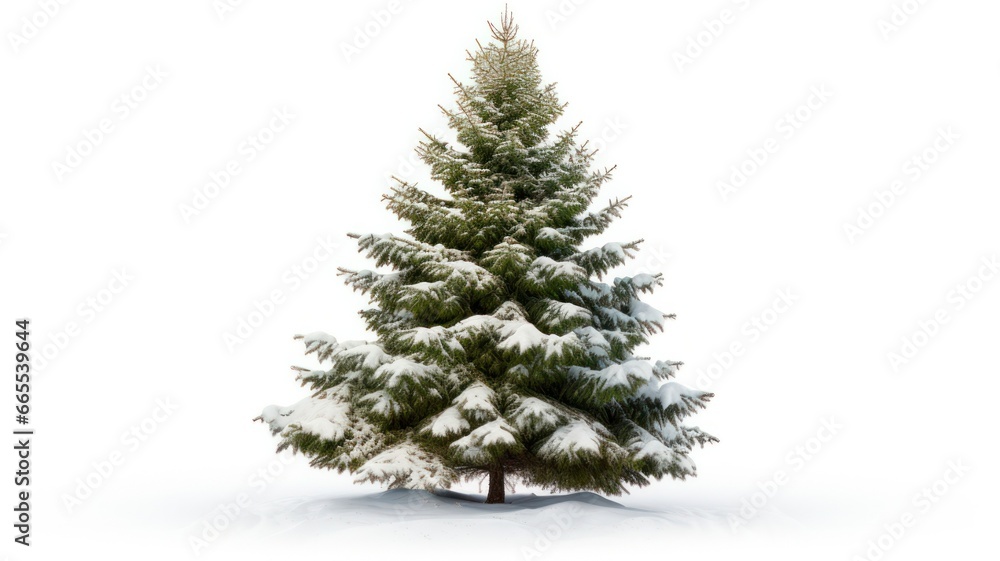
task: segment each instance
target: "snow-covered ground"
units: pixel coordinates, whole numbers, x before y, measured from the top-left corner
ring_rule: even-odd
[[[849,504],[832,496],[821,502],[793,496],[769,499],[765,507],[743,519],[749,511],[743,503],[685,493],[671,501],[627,498],[612,500],[590,493],[556,494],[513,494],[504,505],[483,505],[484,495],[441,491],[393,490],[375,493],[283,498],[254,504],[228,529],[228,536],[205,550],[207,558],[223,558],[249,551],[287,552],[324,550],[349,552],[377,559],[466,559],[472,551],[478,559],[598,559],[647,554],[694,556],[699,559],[789,559],[841,560],[892,555],[898,559],[932,559],[931,555],[952,555],[955,559],[975,558],[977,544],[948,541],[922,521],[914,505],[899,505],[901,511],[912,510],[916,523],[895,533],[896,519],[885,518],[885,529],[871,526],[877,504]],[[871,547],[881,539],[884,547]]]
[[[505,505],[483,505],[484,496],[442,491],[433,494],[425,491],[392,490],[386,492],[348,497],[286,499],[268,502],[251,508],[238,531],[262,542],[312,543],[333,546],[340,540],[358,540],[384,544],[402,552],[416,543],[439,544],[431,549],[445,557],[480,547],[477,557],[495,559],[555,557],[573,548],[572,542],[589,541],[614,543],[631,534],[651,532],[662,535],[680,535],[688,531],[725,532],[725,511],[681,506],[659,511],[630,508],[592,493],[578,493],[562,495],[511,495]]]
[[[875,552],[885,559],[975,559],[996,514],[981,494],[991,491],[979,471],[949,472],[947,467],[911,489],[908,484],[872,486],[842,470],[841,477],[816,463],[811,471],[827,481],[814,481],[809,472],[788,471],[789,478],[771,486],[764,476],[742,488],[717,480],[663,482],[611,499],[590,493],[548,494],[541,490],[517,488],[504,505],[486,505],[474,482],[457,491],[380,490],[374,485],[351,486],[349,477],[307,468],[302,458],[283,455],[271,458],[234,478],[212,472],[200,483],[180,469],[176,479],[189,485],[178,489],[164,469],[163,489],[140,488],[135,481],[148,481],[147,475],[123,470],[109,486],[73,514],[49,513],[46,529],[59,540],[38,539],[45,551],[57,551],[67,543],[86,544],[106,531],[115,536],[102,547],[109,558],[119,559],[155,544],[146,559],[264,559],[328,555],[372,559],[461,560],[471,555],[488,560],[547,559],[614,559],[642,554],[690,555],[697,559],[852,560],[868,557],[872,543],[883,542]],[[914,522],[898,530],[901,518],[909,513]]]

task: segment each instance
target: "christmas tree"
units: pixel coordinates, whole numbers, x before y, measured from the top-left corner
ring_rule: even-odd
[[[586,239],[604,232],[626,206],[628,197],[591,211],[591,203],[614,170],[590,171],[594,152],[576,140],[579,126],[548,136],[565,107],[540,76],[534,44],[517,38],[517,27],[506,10],[499,25],[489,24],[493,41],[471,53],[472,83],[455,82],[456,105],[444,111],[457,143],[425,133],[417,151],[443,189],[440,197],[402,180],[383,197],[388,209],[410,226],[403,234],[349,234],[380,271],[341,269],[347,284],[369,296],[374,306],[360,312],[376,340],[341,342],[321,332],[297,337],[329,370],[296,369],[312,395],[290,406],[268,406],[259,416],[281,440],[278,450],[290,448],[311,458],[311,466],[353,472],[356,481],[386,482],[390,488],[446,488],[458,480],[489,478],[487,503],[504,502],[506,480],[558,490],[591,490],[614,495],[667,475],[682,479],[697,472],[688,455],[694,447],[717,440],[699,429],[679,423],[713,397],[671,381],[681,362],[648,360],[632,353],[672,318],[639,300],[662,283],[661,274],[643,274],[601,282],[602,276],[634,256],[641,240],[581,250]]]

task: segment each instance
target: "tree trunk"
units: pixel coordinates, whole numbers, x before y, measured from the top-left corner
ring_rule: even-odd
[[[502,465],[492,467],[489,471],[489,489],[485,504],[496,504],[505,502],[505,492],[504,471]]]

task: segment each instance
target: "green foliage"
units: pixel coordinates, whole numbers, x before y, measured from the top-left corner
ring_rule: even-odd
[[[311,352],[331,369],[300,372],[300,379],[315,393],[291,407],[268,407],[261,416],[282,439],[281,445],[309,455],[314,466],[356,472],[358,480],[384,481],[395,487],[434,487],[501,468],[510,477],[557,489],[590,489],[612,494],[666,475],[683,478],[696,472],[687,454],[695,447],[716,440],[698,429],[681,426],[681,420],[703,406],[712,395],[669,381],[681,363],[666,361],[652,363],[632,353],[671,318],[639,300],[662,283],[662,276],[645,274],[601,283],[601,277],[634,256],[642,240],[582,249],[583,241],[604,231],[627,205],[628,199],[611,201],[601,210],[589,211],[602,185],[611,179],[612,170],[590,171],[594,152],[577,141],[578,125],[549,137],[564,108],[552,85],[542,82],[534,44],[516,38],[517,28],[506,12],[499,26],[491,26],[493,41],[471,53],[472,83],[455,82],[456,107],[443,110],[458,141],[456,145],[428,134],[416,151],[447,194],[443,199],[403,180],[383,198],[388,209],[409,225],[404,235],[352,234],[360,249],[382,272],[342,270],[347,284],[369,296],[373,305],[360,313],[377,340],[341,342],[320,333],[302,337]]]

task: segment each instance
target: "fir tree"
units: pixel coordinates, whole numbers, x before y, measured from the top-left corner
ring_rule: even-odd
[[[321,332],[297,337],[329,370],[296,369],[313,394],[291,406],[267,406],[260,416],[281,439],[278,451],[289,448],[311,457],[311,466],[353,472],[356,481],[380,481],[394,488],[447,488],[456,480],[489,477],[488,503],[504,502],[505,478],[558,490],[592,490],[614,495],[667,475],[682,479],[697,472],[688,453],[716,438],[680,422],[713,396],[669,380],[682,363],[638,358],[632,352],[672,318],[639,300],[663,282],[661,274],[640,274],[601,283],[602,275],[633,256],[641,240],[581,250],[584,241],[605,231],[626,206],[628,197],[591,212],[591,203],[614,170],[590,171],[594,151],[577,142],[577,126],[549,138],[549,131],[564,111],[552,84],[543,84],[533,43],[520,40],[510,14],[505,12],[498,26],[489,24],[493,41],[469,54],[473,72],[471,84],[454,81],[457,101],[453,109],[442,108],[458,140],[454,144],[426,133],[416,152],[448,195],[439,197],[402,180],[384,198],[387,208],[410,226],[403,235],[349,234],[381,271],[340,269],[348,285],[369,295],[374,306],[360,312],[376,340],[341,342]]]

